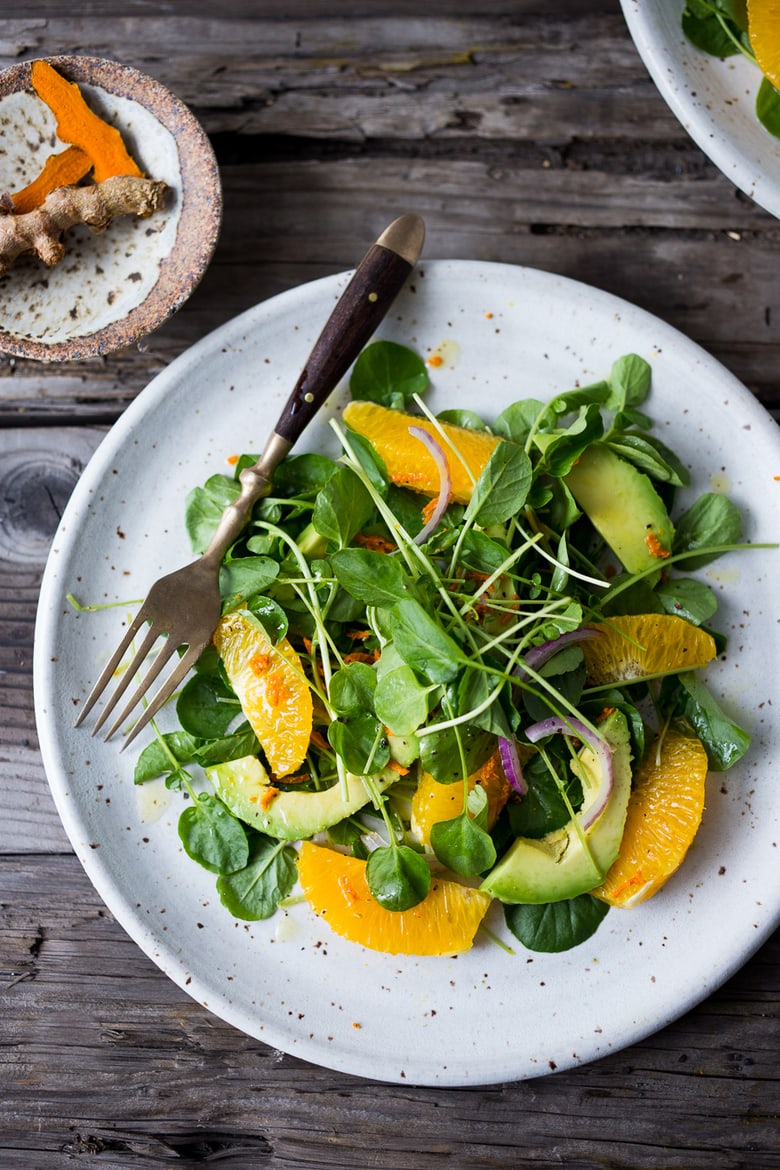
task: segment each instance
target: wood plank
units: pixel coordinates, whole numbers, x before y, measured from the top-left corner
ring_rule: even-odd
[[[428,230],[425,256],[507,261],[559,273],[620,295],[653,312],[711,350],[773,410],[780,408],[780,319],[776,288],[780,235],[774,219],[737,197],[723,176],[692,177],[672,185],[665,179],[544,165],[538,156],[534,165],[419,159],[345,157],[335,160],[284,161],[223,167],[227,210],[213,264],[189,302],[151,337],[110,358],[53,366],[0,358],[0,421],[111,421],[172,358],[229,318],[284,289],[353,266],[362,247],[390,217],[412,207],[425,216]]]
[[[0,65],[58,51],[62,45],[77,44],[81,53],[112,57],[121,43],[123,60],[163,82],[199,113],[207,132],[299,134],[303,125],[309,137],[362,141],[387,135],[413,140],[424,137],[535,138],[541,142],[569,141],[604,133],[628,139],[682,139],[682,131],[648,79],[619,12],[552,11],[527,2],[510,11],[464,12],[451,16],[446,5],[427,5],[426,15],[364,12],[359,20],[331,10],[304,21],[134,14],[107,17],[11,18],[0,25]]]
[[[528,1082],[460,1090],[383,1086],[319,1068],[264,1046],[215,1019],[166,979],[110,918],[73,857],[0,864],[3,894],[2,935],[7,942],[0,1007],[4,1093],[0,1114],[0,1160],[18,1170],[47,1170],[68,1153],[68,1165],[91,1165],[99,1152],[101,1166],[178,1164],[198,1142],[203,1152],[221,1145],[232,1166],[256,1166],[258,1152],[272,1165],[366,1167],[366,1149],[381,1150],[383,1167],[517,1167],[520,1150],[527,1165],[552,1166],[710,1167],[772,1167],[775,1054],[769,1021],[775,1012],[780,936],[769,941],[752,964],[681,1021],[644,1042],[587,1067]]]

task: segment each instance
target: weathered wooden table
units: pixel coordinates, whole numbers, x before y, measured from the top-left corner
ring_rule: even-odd
[[[659,97],[633,47],[616,0],[221,0],[216,6],[193,0],[83,0],[75,17],[57,0],[27,0],[0,15],[0,64],[64,52],[116,57],[156,77],[192,106],[214,143],[225,189],[224,226],[212,265],[188,304],[149,340],[105,359],[52,367],[0,357],[0,659],[2,794],[0,875],[2,982],[0,1092],[0,1166],[13,1170],[77,1167],[227,1166],[542,1167],[780,1167],[776,1014],[780,944],[773,938],[718,993],[650,1039],[587,1067],[521,1083],[466,1090],[389,1087],[322,1070],[268,1048],[221,1023],[169,982],[112,921],[72,854],[47,790],[33,720],[31,652],[38,585],[57,520],[83,465],[111,423],[157,371],[215,326],[286,287],[352,266],[360,248],[396,213],[416,209],[428,222],[426,257],[500,259],[572,276],[635,301],[706,346],[772,410],[780,411],[780,225],[735,189],[694,146]]]

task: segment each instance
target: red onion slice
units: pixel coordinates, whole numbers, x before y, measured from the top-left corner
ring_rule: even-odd
[[[439,477],[439,494],[434,508],[426,524],[414,538],[414,543],[420,545],[424,543],[436,529],[450,501],[452,486],[449,468],[445,454],[441,446],[436,440],[426,429],[416,426],[410,426],[407,433],[422,442],[434,460]]]
[[[530,649],[523,657],[523,662],[532,670],[537,670],[542,666],[560,650],[570,645],[602,636],[601,631],[590,627],[581,627],[575,630],[569,631],[555,638]],[[515,671],[517,679],[523,679],[528,676],[521,662]]]
[[[522,796],[526,795],[528,788],[523,772],[515,740],[499,737],[498,743],[500,757],[503,769],[508,781],[515,792]]]
[[[575,718],[564,719],[557,717],[550,717],[526,729],[526,736],[533,743],[553,733],[576,736],[588,745],[595,754],[599,767],[599,782],[590,800],[586,792],[584,806],[578,814],[582,830],[589,830],[603,813],[613,790],[614,780],[612,754],[607,744],[579,720]]]

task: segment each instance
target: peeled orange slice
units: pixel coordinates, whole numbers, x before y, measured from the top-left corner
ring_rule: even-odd
[[[411,802],[411,827],[421,844],[430,845],[430,832],[434,824],[454,818],[462,812],[464,804],[464,786],[462,782],[443,784],[437,781],[429,773],[423,773]],[[469,790],[479,783],[485,790],[488,797],[488,824],[491,828],[510,793],[510,786],[501,766],[499,755],[497,751],[476,773],[469,777]]]
[[[751,46],[761,71],[775,87],[780,90],[780,0],[748,0],[747,8],[748,16],[748,29]]]
[[[329,924],[336,934],[370,949],[392,954],[436,956],[460,953],[471,948],[478,927],[491,902],[490,896],[478,890],[434,877],[426,898],[410,910],[396,912],[383,908],[371,896],[365,877],[366,862],[310,842],[302,842],[298,858],[298,875],[306,899],[316,914]]]
[[[313,708],[311,692],[303,672],[299,655],[285,638],[273,645],[262,627],[240,610],[221,617],[213,639],[224,665],[228,677],[246,717],[258,738],[274,776],[281,778],[297,770],[305,758],[311,737]]]
[[[589,682],[596,685],[637,680],[645,677],[698,669],[710,662],[716,655],[715,641],[710,634],[675,615],[646,614],[617,616],[604,623],[594,623],[591,627],[600,631],[600,637],[581,642]]]
[[[693,841],[702,817],[708,764],[705,749],[699,740],[669,728],[660,742],[652,747],[636,771],[619,854],[601,886],[591,892],[614,907],[631,907],[651,897],[679,867]]]
[[[474,486],[495,447],[504,440],[484,432],[441,422],[441,433],[425,417],[412,415],[363,400],[354,400],[345,407],[344,419],[349,427],[369,440],[383,460],[392,482],[430,496],[438,495],[441,480],[433,457],[419,440],[409,435],[408,428],[414,426],[426,431],[439,445],[445,454],[452,483],[451,499],[464,505],[470,500]]]

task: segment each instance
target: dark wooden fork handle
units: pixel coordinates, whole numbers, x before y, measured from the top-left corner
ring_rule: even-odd
[[[393,222],[370,248],[359,265],[320,335],[275,427],[275,433],[291,445],[296,442],[307,425],[373,334],[388,311],[419,257],[424,239],[424,223],[417,215],[405,215]]]

